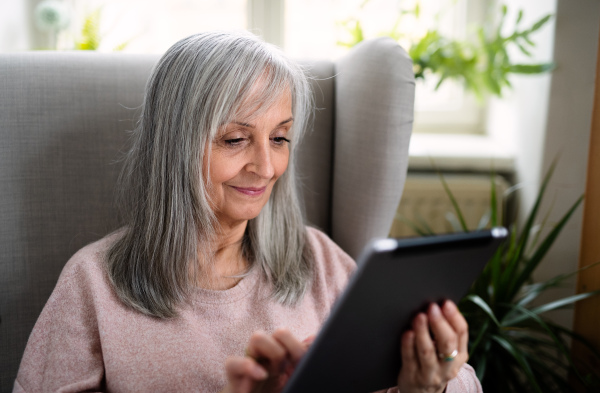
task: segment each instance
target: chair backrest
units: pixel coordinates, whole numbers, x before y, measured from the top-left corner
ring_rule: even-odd
[[[84,245],[119,227],[113,194],[122,155],[128,145],[128,130],[133,130],[147,78],[158,57],[144,54],[51,53],[0,54],[0,218],[0,392],[10,392],[31,329],[49,296],[64,265],[71,255]],[[355,257],[369,239],[387,235],[402,191],[407,167],[408,143],[412,126],[414,83],[411,60],[398,45],[388,38],[362,43],[341,62],[302,62],[312,74],[317,107],[314,127],[302,143],[299,164],[309,222],[330,234],[334,240]]]

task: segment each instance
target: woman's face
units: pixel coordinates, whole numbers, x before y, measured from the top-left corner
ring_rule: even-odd
[[[257,116],[243,115],[223,127],[210,145],[210,158],[205,158],[204,167],[209,163],[209,173],[210,183],[207,187],[215,215],[222,226],[232,226],[256,217],[267,202],[277,179],[285,172],[289,159],[288,133],[293,123],[292,110],[292,100],[290,91],[286,90],[272,106]],[[240,112],[252,112],[247,109]]]

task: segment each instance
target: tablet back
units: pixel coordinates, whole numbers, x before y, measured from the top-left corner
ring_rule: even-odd
[[[495,228],[488,231],[399,240],[383,239],[372,242],[358,259],[358,268],[312,346],[300,363],[285,388],[284,393],[312,393],[327,392],[366,393],[395,386],[400,366],[400,337],[403,330],[409,327],[413,317],[430,303],[450,299],[456,303],[463,297],[507,234],[505,228]]]

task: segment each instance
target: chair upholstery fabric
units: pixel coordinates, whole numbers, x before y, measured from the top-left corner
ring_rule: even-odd
[[[0,55],[0,196],[0,392],[10,392],[31,329],[49,296],[66,261],[80,248],[120,227],[114,201],[114,186],[121,166],[120,161],[128,146],[128,132],[134,128],[147,78],[158,57],[151,55],[40,52]],[[401,194],[406,173],[408,144],[412,124],[414,92],[411,63],[405,52],[391,40],[379,39],[362,44],[337,64],[326,61],[301,62],[312,76],[317,108],[312,128],[302,142],[298,162],[308,221],[326,232],[354,257],[371,238],[387,236]]]
[[[407,173],[409,141],[412,129],[415,87],[412,61],[406,52],[391,38],[383,38],[376,40],[363,42],[355,47],[351,53],[336,64],[335,95],[335,144],[333,160],[334,172],[332,196],[332,237],[339,246],[356,259],[368,240],[375,237],[387,237],[400,199]]]

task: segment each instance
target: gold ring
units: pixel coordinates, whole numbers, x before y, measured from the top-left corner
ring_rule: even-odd
[[[450,362],[454,360],[458,354],[458,350],[455,350],[450,353],[451,354],[439,353],[438,356],[439,358],[446,362]]]

